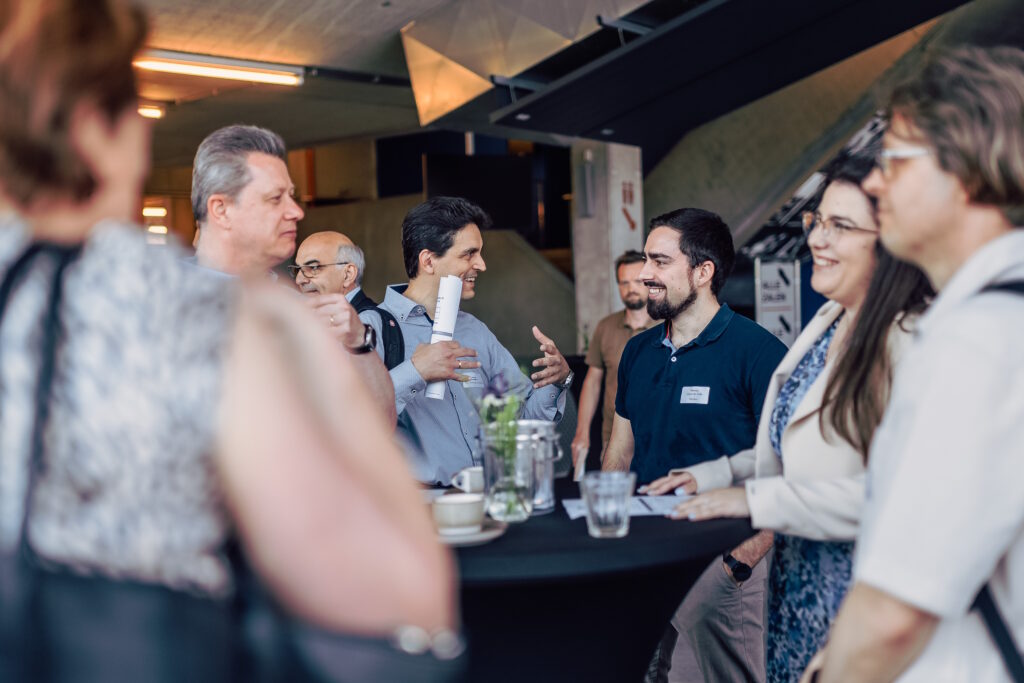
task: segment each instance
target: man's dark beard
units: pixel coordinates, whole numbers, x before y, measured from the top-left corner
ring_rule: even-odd
[[[625,307],[629,310],[639,310],[645,307],[648,304],[641,298],[636,296],[636,298],[624,300]]]
[[[649,316],[655,320],[669,320],[673,319],[693,305],[697,297],[697,291],[691,288],[690,294],[682,301],[678,305],[672,306],[667,299],[667,290],[665,298],[659,301],[649,299],[647,303],[647,308]]]

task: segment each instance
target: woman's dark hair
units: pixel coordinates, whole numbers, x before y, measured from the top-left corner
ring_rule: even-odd
[[[450,249],[454,241],[455,234],[470,224],[475,224],[481,231],[487,229],[491,222],[489,216],[480,207],[465,199],[452,197],[434,197],[414,207],[405,217],[402,224],[402,245],[404,261],[407,274],[410,279],[417,277],[419,266],[419,255],[424,248],[441,256]]]
[[[695,268],[706,261],[711,261],[715,268],[710,285],[711,291],[716,297],[733,269],[735,258],[735,249],[730,229],[720,216],[712,212],[696,208],[683,208],[654,217],[650,222],[650,231],[660,227],[667,227],[679,232],[679,249],[687,256],[691,267]]]
[[[872,438],[881,420],[889,399],[893,368],[888,350],[888,337],[894,322],[903,326],[906,316],[919,313],[925,309],[934,292],[923,272],[914,266],[896,259],[877,241],[875,247],[876,265],[862,306],[826,385],[822,406],[830,408],[829,422],[835,433],[859,451],[866,462]],[[826,186],[836,182],[846,183],[858,188],[874,167],[872,149],[863,153],[839,158],[826,169]],[[825,410],[819,413],[819,425],[824,435]],[[866,194],[874,209],[877,200]]]

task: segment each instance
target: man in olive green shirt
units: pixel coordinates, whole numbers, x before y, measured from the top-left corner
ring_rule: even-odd
[[[646,309],[648,290],[639,276],[644,264],[644,257],[641,252],[630,250],[620,256],[615,263],[619,292],[625,308],[602,319],[595,328],[586,356],[588,370],[581,392],[578,413],[577,429],[571,447],[574,467],[580,457],[586,459],[590,446],[590,428],[600,397],[602,379],[604,383],[604,394],[602,416],[602,449],[607,445],[613,422],[619,359],[626,344],[632,336],[649,328],[658,322],[650,318]]]

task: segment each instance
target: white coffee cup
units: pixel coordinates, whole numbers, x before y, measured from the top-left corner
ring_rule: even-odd
[[[485,505],[485,499],[483,495],[478,493],[455,493],[441,496],[434,500],[432,508],[435,525],[439,533],[443,535],[455,535],[476,533],[481,530],[484,517]]]
[[[482,466],[472,466],[463,469],[454,476],[451,482],[452,486],[469,493],[482,493],[484,489],[484,474]]]

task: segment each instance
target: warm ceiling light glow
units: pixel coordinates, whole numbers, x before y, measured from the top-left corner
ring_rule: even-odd
[[[160,119],[164,117],[165,111],[163,107],[156,105],[143,104],[138,106],[138,113],[145,118]]]
[[[157,206],[150,206],[142,208],[142,215],[145,217],[166,217],[167,213],[167,209],[165,207]]]
[[[153,234],[166,235],[168,232],[168,228],[163,225],[151,225],[147,227],[147,231]]]
[[[303,83],[304,68],[277,64],[214,57],[178,52],[159,50],[150,50],[141,54],[133,63],[136,68],[167,73],[279,85],[297,86]]]

